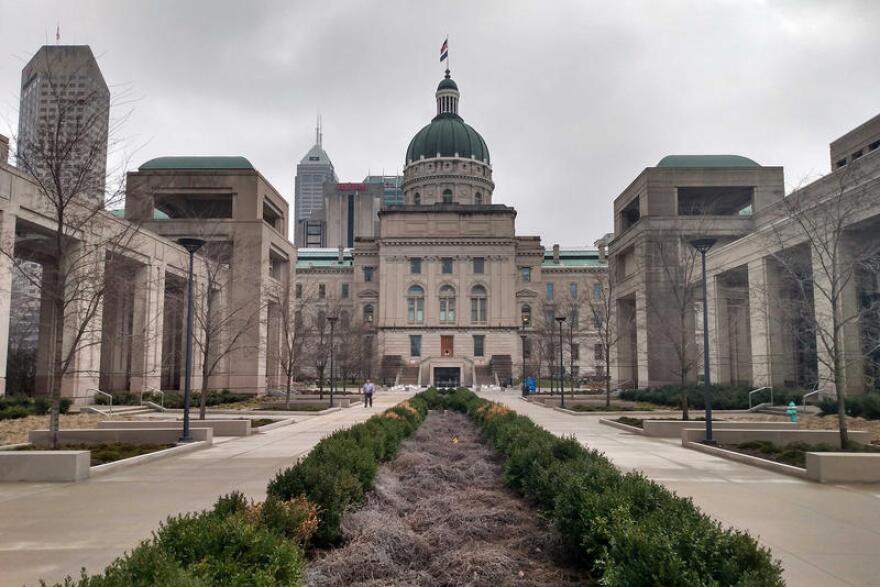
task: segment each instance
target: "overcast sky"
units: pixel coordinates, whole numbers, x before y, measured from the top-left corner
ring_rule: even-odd
[[[0,134],[16,131],[21,67],[45,41],[53,42],[59,23],[62,44],[89,44],[113,93],[134,96],[133,111],[120,132],[133,167],[161,155],[245,155],[292,204],[295,166],[313,143],[316,112],[322,113],[325,146],[342,181],[360,181],[367,173],[400,172],[409,140],[435,113],[433,93],[443,73],[438,49],[448,33],[452,72],[462,92],[460,114],[487,140],[494,169],[494,201],[518,208],[517,232],[542,236],[547,244],[586,245],[612,229],[612,200],[645,168],[667,154],[737,153],[767,165],[784,165],[789,188],[829,171],[828,142],[880,112],[880,1],[809,0],[475,1],[416,2],[411,0],[340,1],[83,1],[0,0]]]

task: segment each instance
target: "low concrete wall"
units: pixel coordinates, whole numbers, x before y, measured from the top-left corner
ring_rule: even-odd
[[[119,443],[142,444],[176,444],[179,440],[181,432],[177,429],[68,429],[59,431],[58,437],[61,444],[96,444]],[[48,446],[50,442],[50,430],[34,430],[29,432],[29,441],[36,446]],[[191,428],[191,434],[194,441],[205,441],[210,444],[213,438],[213,431],[209,428]]]
[[[705,421],[659,420],[646,420],[642,421],[645,435],[654,437],[673,438],[679,438],[683,429],[705,429]],[[718,430],[794,430],[798,429],[798,424],[790,422],[741,422],[713,421],[713,431]]]
[[[0,451],[0,481],[59,482],[70,482],[82,480],[89,477],[90,463],[90,451]]]
[[[713,436],[717,443],[735,445],[751,441],[767,441],[779,446],[783,446],[796,442],[802,442],[808,444],[827,444],[833,447],[840,448],[840,439],[839,432],[835,430],[770,430],[750,429],[722,430],[713,428]],[[700,442],[705,436],[704,428],[698,429],[682,429],[681,434],[682,445],[686,446],[690,442]],[[865,443],[871,442],[874,433],[863,431],[849,431],[850,440]]]
[[[232,419],[219,420],[191,420],[191,428],[209,428],[213,430],[213,436],[247,436],[251,434],[251,419],[236,420]],[[119,421],[99,421],[97,425],[99,429],[172,429],[181,431],[184,423],[179,420],[153,420]]]
[[[806,457],[806,467],[807,477],[815,481],[826,483],[880,483],[880,453],[859,453],[807,452]],[[853,431],[849,432],[851,439]]]
[[[289,404],[289,411],[295,411],[299,408],[313,409],[316,408],[325,409],[331,407],[329,397],[322,400],[291,400]],[[346,398],[334,398],[333,407],[347,408],[361,400]],[[285,401],[274,401],[270,402],[264,402],[261,407],[281,407],[285,406]]]

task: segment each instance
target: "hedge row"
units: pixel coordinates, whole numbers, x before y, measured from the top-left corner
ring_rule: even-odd
[[[415,431],[427,415],[428,403],[424,396],[427,392],[418,395],[362,423],[334,433],[320,441],[301,462],[278,473],[268,486],[268,494],[285,500],[302,495],[318,506],[320,514],[315,540],[319,545],[329,545],[338,542],[341,536],[340,524],[345,511],[362,502],[365,494],[372,487],[379,464],[390,459],[397,451],[401,442]]]
[[[624,390],[620,392],[620,399],[654,404],[679,408],[681,405],[682,387],[678,385],[668,385],[654,388]],[[737,410],[750,408],[748,394],[753,388],[747,386],[733,385],[710,385],[713,409],[726,410]],[[700,385],[691,385],[684,388],[687,394],[689,408],[696,409],[705,409],[704,387]],[[773,389],[774,405],[786,404],[790,401],[800,402],[805,392],[797,389]],[[753,405],[770,400],[770,392],[766,390],[753,395]]]
[[[861,395],[852,395],[846,398],[845,411],[849,416],[875,420],[880,418],[880,393],[872,391]],[[836,399],[826,398],[820,402],[819,407],[824,415],[837,415],[838,403]]]
[[[267,500],[260,504],[249,503],[238,491],[219,498],[212,510],[169,518],[152,537],[113,563],[100,575],[89,576],[84,572],[79,579],[68,578],[54,587],[146,587],[165,585],[180,587],[298,585],[305,565],[304,549],[311,541],[325,545],[339,539],[342,514],[349,508],[359,503],[372,485],[379,463],[390,459],[398,449],[402,440],[416,430],[427,414],[427,401],[419,395],[348,429],[339,431],[321,440],[301,462],[279,473],[269,484]]]
[[[50,402],[48,398],[44,397],[33,397],[16,395],[0,397],[0,420],[12,419],[16,419],[34,415],[43,415],[48,414],[50,407]],[[67,413],[72,402],[69,398],[61,398],[60,409],[61,413]]]
[[[587,563],[605,586],[673,586],[716,585],[764,586],[783,585],[780,564],[747,533],[722,528],[720,524],[698,510],[689,499],[679,497],[637,473],[622,474],[600,453],[586,449],[572,438],[560,439],[501,405],[481,399],[468,390],[460,389],[445,396],[427,395],[431,407],[444,407],[467,413],[479,426],[487,438],[505,458],[504,476],[506,484],[533,501],[554,523],[561,533],[564,544],[576,556]]]

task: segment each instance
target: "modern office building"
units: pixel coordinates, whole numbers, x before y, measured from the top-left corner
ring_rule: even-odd
[[[385,207],[404,204],[404,197],[402,187],[404,177],[400,175],[368,175],[362,182],[368,184],[378,184],[383,186],[383,199],[382,206]]]
[[[324,209],[324,182],[338,182],[332,162],[322,145],[322,132],[320,124],[316,128],[316,142],[298,164],[296,171],[294,201],[294,241],[297,246],[312,247],[320,247],[327,246],[322,222]]]

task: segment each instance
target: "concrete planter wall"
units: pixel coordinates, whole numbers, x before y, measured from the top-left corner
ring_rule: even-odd
[[[719,429],[713,431],[713,436],[716,441],[721,444],[737,445],[741,443],[752,441],[767,441],[779,446],[783,446],[796,442],[801,442],[812,445],[819,444],[826,444],[839,448],[840,444],[839,432],[835,430],[765,430],[751,428],[747,429],[725,430]],[[705,436],[705,430],[701,429],[685,429],[681,431],[682,444],[686,446],[692,442],[701,442]],[[873,438],[873,433],[864,431],[849,431],[849,439],[861,443],[869,443]]]
[[[239,420],[228,419],[224,420],[192,420],[190,425],[194,428],[210,428],[213,432],[213,436],[247,436],[251,434],[251,421],[247,419]],[[153,420],[121,421],[114,421],[110,420],[98,422],[98,429],[150,430],[163,429],[172,429],[178,431],[178,436],[183,427],[183,422],[178,420],[173,421]]]
[[[289,404],[289,411],[296,411],[297,408],[304,409],[325,409],[331,407],[329,398],[322,400],[315,399],[313,400],[307,400],[301,399],[291,400]],[[360,400],[349,398],[334,398],[333,407],[347,408]],[[262,409],[271,408],[283,408],[286,404],[282,401],[273,401],[262,404]]]
[[[90,465],[90,452],[86,450],[74,451],[0,451],[0,481],[60,482],[70,482],[83,480],[89,477]]]
[[[806,470],[808,478],[823,483],[880,483],[880,453],[806,453]]]
[[[705,422],[699,421],[665,420],[643,420],[643,431],[646,436],[669,438],[679,438],[683,429],[705,429]],[[797,430],[799,424],[790,422],[738,422],[714,421],[713,426],[713,431],[718,430]]]
[[[180,438],[180,431],[176,429],[149,429],[145,430],[133,429],[69,429],[59,431],[58,436],[60,444],[98,444],[119,443],[142,444],[176,444]],[[37,446],[48,446],[50,442],[50,430],[34,430],[29,432],[29,442]],[[210,444],[213,438],[213,431],[209,428],[191,428],[191,434],[194,441],[205,441]]]

